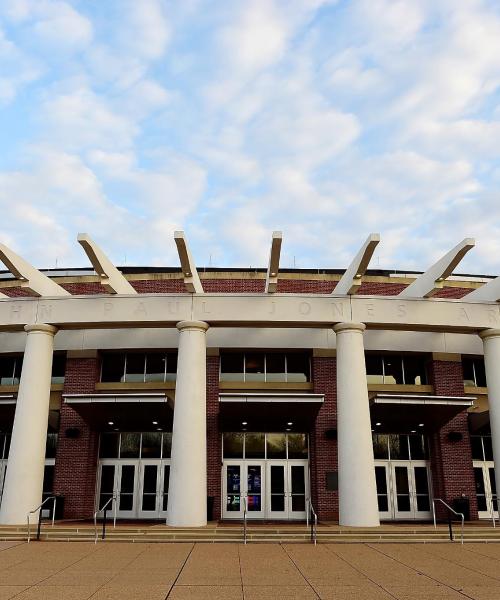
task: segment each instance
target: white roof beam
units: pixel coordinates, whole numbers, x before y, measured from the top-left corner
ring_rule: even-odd
[[[376,247],[380,241],[380,235],[376,233],[372,233],[368,237],[362,247],[349,266],[334,289],[333,294],[338,295],[354,295],[361,284],[363,275],[365,274]]]
[[[71,294],[11,250],[5,245],[0,243],[0,259],[15,277],[15,281],[9,282],[9,287],[21,287],[26,289],[38,296],[68,296]]]
[[[418,277],[397,296],[404,297],[420,298],[433,296],[438,290],[443,288],[444,282],[452,273],[468,251],[474,247],[475,243],[474,239],[470,238],[466,238],[433,265],[424,273]]]
[[[77,240],[83,248],[89,259],[94,269],[100,278],[101,283],[107,292],[114,294],[121,294],[128,295],[137,293],[133,287],[126,279],[123,275],[108,258],[100,248],[86,233],[79,233]]]
[[[472,300],[475,301],[485,301],[500,302],[500,277],[496,277],[496,278],[486,283],[480,287],[465,295],[462,299],[464,301]]]
[[[186,239],[185,235],[183,231],[174,231],[174,238],[177,248],[184,278],[184,283],[188,292],[193,293],[204,293],[204,292],[195,264]]]
[[[266,277],[265,290],[266,293],[275,293],[277,289],[280,257],[282,241],[282,231],[274,231],[272,236],[269,264]]]

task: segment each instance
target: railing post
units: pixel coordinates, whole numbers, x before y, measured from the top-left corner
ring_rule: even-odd
[[[38,514],[38,516],[37,537],[36,538],[38,542],[40,540],[41,528],[42,510],[40,506]]]
[[[105,539],[106,529],[107,511],[107,505],[104,509],[103,514],[103,524],[102,537],[103,541]]]
[[[450,541],[453,541],[452,521],[452,520],[450,511],[449,513],[448,511],[448,521],[449,531]]]

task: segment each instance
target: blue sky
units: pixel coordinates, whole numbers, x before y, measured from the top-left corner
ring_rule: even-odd
[[[266,266],[272,230],[283,230],[282,266],[343,268],[370,232],[381,232],[382,239],[371,265],[377,268],[422,269],[465,237],[475,237],[477,244],[459,268],[463,272],[500,274],[500,4],[495,0],[254,0],[226,2],[198,0],[4,0],[0,6],[0,239],[40,267],[87,265],[86,258],[76,242],[77,232],[88,232],[119,265],[176,265],[173,230],[186,230],[198,265],[237,266]]]

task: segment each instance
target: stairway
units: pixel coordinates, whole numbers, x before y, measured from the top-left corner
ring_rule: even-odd
[[[243,539],[243,529],[241,525],[211,525],[201,528],[174,528],[163,525],[120,525],[113,529],[112,523],[108,523],[104,542],[145,542],[149,543],[172,542],[241,543]],[[447,525],[439,525],[436,529],[431,525],[390,525],[373,528],[350,528],[333,525],[318,525],[317,543],[418,543],[449,542],[449,534]],[[304,524],[296,525],[248,525],[247,530],[247,543],[311,543],[310,531]],[[93,525],[88,523],[68,524],[62,522],[51,527],[50,523],[43,523],[40,539],[44,541],[94,541],[95,531]],[[464,542],[500,542],[500,528],[475,524],[465,526]],[[0,526],[0,541],[25,541],[27,537],[26,526]],[[454,541],[460,543],[460,524],[454,524]],[[36,533],[36,526],[32,526],[32,541]],[[102,528],[98,528],[99,536]],[[98,543],[104,543],[100,538]]]

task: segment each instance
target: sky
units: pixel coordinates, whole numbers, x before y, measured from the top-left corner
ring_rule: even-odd
[[[76,240],[78,232],[87,232],[117,265],[178,265],[172,232],[184,229],[198,266],[267,267],[272,230],[283,230],[282,267],[346,268],[370,232],[382,234],[372,262],[371,268],[423,270],[466,237],[476,237],[476,246],[460,264],[459,272],[500,275],[500,2],[493,0],[119,0],[0,0],[0,240],[40,268],[87,266],[89,262]]]

